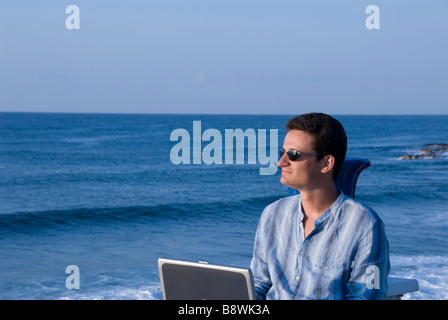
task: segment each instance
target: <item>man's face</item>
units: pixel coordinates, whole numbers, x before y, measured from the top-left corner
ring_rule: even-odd
[[[282,170],[282,174],[280,182],[285,185],[292,188],[302,190],[312,189],[320,180],[321,174],[321,165],[319,161],[316,161],[316,156],[310,155],[303,155],[296,161],[290,161],[285,153],[279,161],[278,165]],[[283,148],[284,151],[295,150],[304,153],[312,154],[316,153],[312,146],[312,136],[305,132],[297,130],[292,130],[287,133],[284,141]]]

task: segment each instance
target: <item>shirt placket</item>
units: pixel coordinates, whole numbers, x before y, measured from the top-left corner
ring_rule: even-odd
[[[297,262],[297,271],[295,276],[294,277],[294,281],[296,281],[296,285],[298,285],[300,280],[303,268],[303,264],[305,257],[305,253],[307,252],[310,241],[313,235],[317,233],[322,225],[322,223],[317,221],[315,221],[315,227],[305,239],[304,238],[304,229],[303,222],[299,222],[299,230],[298,235],[299,233],[299,239],[303,239],[303,241],[300,247],[299,248]]]
[[[309,242],[309,238],[308,236],[305,240],[304,237],[304,228],[303,223],[301,220],[299,224],[298,230],[299,244],[301,241],[301,245],[299,248],[297,258],[297,268],[296,273],[293,279],[295,283],[295,285],[298,285],[301,276],[303,263],[304,256],[308,246]]]

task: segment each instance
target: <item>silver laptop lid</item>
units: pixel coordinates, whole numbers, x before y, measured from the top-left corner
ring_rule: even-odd
[[[255,300],[255,295],[253,277],[250,269],[230,267],[199,262],[192,262],[159,258],[158,263],[159,273],[164,300]]]

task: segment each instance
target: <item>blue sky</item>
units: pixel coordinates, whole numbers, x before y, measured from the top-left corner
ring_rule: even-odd
[[[0,111],[86,112],[125,113],[175,113],[296,114],[313,111],[335,114],[448,114],[448,0],[417,1],[413,0],[326,0],[132,0],[126,1],[84,0],[27,0],[0,0]],[[65,25],[66,17],[65,8],[76,4],[80,10],[80,30],[68,30]],[[368,30],[365,25],[367,6],[372,4],[380,8],[380,30]]]

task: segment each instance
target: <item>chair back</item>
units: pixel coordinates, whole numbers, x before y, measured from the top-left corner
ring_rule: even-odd
[[[346,195],[352,198],[355,198],[356,185],[360,174],[363,170],[367,168],[371,165],[370,160],[366,159],[356,158],[345,158],[342,169],[336,182],[335,183],[337,189],[341,190]],[[289,195],[295,195],[300,193],[297,189],[288,188],[289,192]]]

